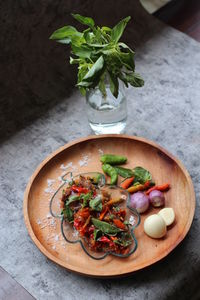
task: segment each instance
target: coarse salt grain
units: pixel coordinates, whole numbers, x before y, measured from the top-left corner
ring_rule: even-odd
[[[54,193],[54,191],[51,187],[47,187],[49,188],[44,189],[44,192],[48,194],[50,194]]]
[[[83,156],[82,160],[78,160],[80,161],[78,162],[81,168],[83,166],[87,166],[89,161],[90,161],[89,157],[90,156],[87,155]]]
[[[73,166],[73,164],[74,163],[70,162],[65,166],[64,164],[61,164],[60,169],[65,170]]]
[[[53,250],[56,250],[56,246],[54,244],[52,247]]]
[[[47,183],[48,187],[51,187],[52,185],[55,181],[55,179],[47,179]]]
[[[130,224],[133,225],[134,225],[135,221],[135,218],[132,216],[130,216],[129,221]]]
[[[55,241],[59,241],[59,235],[55,235],[54,239]]]
[[[39,219],[38,218],[36,222],[38,225],[42,224],[41,220]]]

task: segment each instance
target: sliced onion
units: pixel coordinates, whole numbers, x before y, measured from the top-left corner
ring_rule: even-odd
[[[132,208],[134,208],[140,213],[144,213],[149,207],[149,199],[147,195],[142,192],[137,192],[131,195],[131,199],[130,203]]]

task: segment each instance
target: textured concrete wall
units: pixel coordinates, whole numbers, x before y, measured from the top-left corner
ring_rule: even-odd
[[[11,134],[16,128],[20,128],[26,123],[42,113],[50,106],[60,101],[71,92],[76,80],[76,73],[75,68],[71,67],[68,62],[69,56],[69,48],[49,40],[49,36],[54,30],[67,24],[72,24],[77,26],[77,22],[69,15],[73,12],[94,17],[98,24],[108,25],[112,26],[122,18],[128,15],[132,15],[132,21],[128,26],[126,33],[125,40],[129,39],[135,47],[149,37],[149,29],[148,14],[141,7],[137,0],[120,0],[116,1],[110,0],[106,1],[100,0],[57,0],[42,1],[36,0],[20,0],[18,1],[8,0],[0,2],[0,26],[1,30],[0,41],[1,52],[0,57],[0,84],[1,88],[0,95],[0,128],[7,126],[9,129],[0,130],[0,135],[4,135]]]

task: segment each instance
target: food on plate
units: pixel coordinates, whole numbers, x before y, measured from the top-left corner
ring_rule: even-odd
[[[133,182],[134,181],[134,177],[129,177],[131,178],[126,178],[125,180],[121,182],[120,187],[124,189],[127,189]]]
[[[149,193],[149,198],[150,202],[153,207],[160,207],[165,205],[165,199],[164,195],[161,191],[157,190],[154,190]]]
[[[120,186],[127,191],[132,194],[131,199],[131,205],[140,213],[146,212],[150,203],[154,207],[161,207],[165,205],[165,198],[163,192],[168,190],[170,188],[170,184],[168,183],[160,185],[156,185],[152,178],[152,176],[150,172],[144,168],[140,166],[138,166],[132,169],[125,168],[117,165],[127,162],[127,157],[110,154],[106,154],[101,156],[102,168],[105,174],[110,176],[110,185],[116,185],[118,180],[118,175],[126,179],[121,182]],[[145,194],[141,192],[146,190]]]
[[[109,164],[103,164],[102,167],[102,169],[106,175],[107,173],[108,177],[109,175],[111,179],[110,180],[110,184],[113,185],[117,184],[118,175],[114,167]]]
[[[126,157],[119,155],[107,154],[105,154],[101,156],[100,159],[101,162],[104,163],[112,165],[118,165],[126,163],[127,159]]]
[[[130,229],[130,220],[127,218],[126,204],[127,194],[121,188],[118,194],[111,192],[111,188],[118,191],[118,188],[116,188],[105,186],[100,188],[95,184],[93,179],[88,176],[81,175],[71,181],[71,183],[63,191],[63,195],[61,200],[63,208],[62,213],[66,222],[71,223],[71,226],[77,230],[80,236],[87,244],[92,251],[103,252],[110,252],[123,255],[129,253],[131,245],[133,244],[133,238]]]
[[[173,223],[175,219],[175,214],[173,208],[167,207],[168,208],[163,208],[163,209],[159,211],[158,215],[160,215],[162,217],[166,224],[166,226],[170,226]]]
[[[143,183],[145,184],[137,183],[127,189],[128,192],[131,193],[136,193],[136,192],[145,190],[150,186],[150,182],[148,180],[147,182]]]
[[[134,172],[130,169],[121,167],[120,166],[116,166],[114,167],[118,174],[119,175],[124,178],[129,178],[134,176]]]
[[[151,193],[153,190],[166,191],[170,188],[170,184],[168,183],[160,185],[157,186],[154,186],[151,188],[146,192],[147,194],[147,195]]]
[[[152,238],[160,238],[164,237],[167,231],[167,229],[166,224],[161,216],[157,214],[153,214],[145,219],[144,224],[144,230],[146,234]]]
[[[131,207],[136,209],[139,213],[143,213],[147,211],[149,207],[149,199],[147,195],[146,195],[142,192],[138,192],[131,195],[130,205]]]

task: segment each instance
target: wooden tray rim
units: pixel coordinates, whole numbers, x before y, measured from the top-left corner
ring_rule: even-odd
[[[159,261],[165,257],[184,239],[188,232],[191,226],[193,220],[195,209],[196,202],[195,199],[195,194],[193,185],[192,180],[187,170],[181,161],[161,146],[154,142],[145,138],[136,136],[132,136],[123,134],[106,134],[102,135],[91,135],[86,137],[82,137],[74,140],[60,147],[49,155],[39,164],[30,178],[26,187],[24,194],[24,201],[23,205],[24,221],[27,228],[29,234],[32,240],[40,251],[47,257],[52,261],[56,263],[60,266],[68,270],[85,276],[99,278],[111,278],[129,275],[144,268],[148,267],[153,264]],[[177,238],[176,242],[166,251],[162,252],[162,254],[155,258],[140,264],[131,271],[125,272],[121,272],[117,274],[113,274],[99,275],[97,270],[93,272],[83,271],[81,267],[73,266],[73,268],[66,262],[64,262],[49,252],[40,242],[35,235],[30,222],[28,212],[28,205],[29,193],[33,182],[43,167],[54,157],[58,154],[74,145],[87,141],[92,140],[100,139],[104,138],[122,138],[131,140],[135,140],[140,142],[145,143],[158,149],[173,160],[180,168],[183,172],[186,177],[188,184],[191,196],[191,202],[190,213],[188,221],[183,230],[181,235]]]

